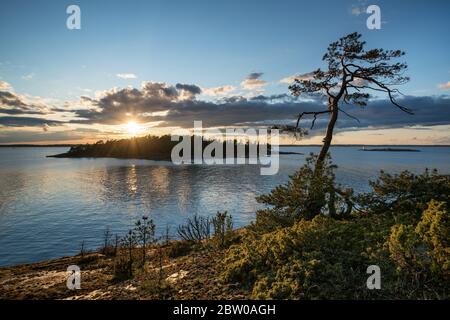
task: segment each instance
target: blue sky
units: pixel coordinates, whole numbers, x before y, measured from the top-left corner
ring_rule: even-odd
[[[410,82],[401,88],[404,93],[411,96],[436,96],[449,95],[445,85],[450,81],[449,34],[450,3],[446,1],[285,1],[144,1],[19,1],[1,1],[0,32],[2,43],[0,53],[0,80],[12,87],[15,93],[28,97],[39,98],[53,107],[61,107],[79,100],[83,94],[94,98],[95,92],[130,86],[140,88],[143,81],[164,82],[168,84],[194,84],[203,89],[232,85],[235,95],[251,92],[241,88],[242,82],[250,73],[263,73],[258,77],[265,85],[254,87],[262,94],[288,93],[287,84],[279,81],[291,75],[306,73],[322,65],[321,58],[328,44],[346,34],[359,31],[369,46],[406,50],[405,59],[409,66]],[[381,30],[368,30],[366,25],[367,14],[360,11],[370,4],[379,4],[383,21]],[[81,30],[67,30],[66,25],[66,6],[77,3],[81,9]],[[23,140],[10,138],[32,128],[0,126],[0,143]],[[64,125],[56,132],[73,131],[76,126]],[[60,140],[77,140],[80,134]],[[203,99],[212,100],[217,97],[202,95]],[[119,74],[133,75],[124,80]],[[58,114],[51,119],[62,119]],[[103,128],[113,134],[114,130]]]

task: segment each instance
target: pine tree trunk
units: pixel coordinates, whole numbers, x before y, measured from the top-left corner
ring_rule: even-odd
[[[316,166],[316,170],[321,169],[322,169],[325,159],[330,147],[332,141],[334,128],[337,120],[338,118],[338,110],[337,105],[335,102],[331,107],[331,111],[332,109],[330,120],[328,124],[326,134],[323,140],[323,145],[317,159]]]
[[[324,165],[326,157],[330,147],[333,135],[333,131],[338,117],[338,112],[337,103],[334,103],[330,106],[332,111],[330,119],[327,128],[326,134],[323,140],[323,145],[316,161],[316,165],[314,171],[314,181],[320,182],[323,174]],[[309,200],[308,199],[309,205],[307,218],[311,219],[320,214],[323,207],[326,203],[325,198],[325,193],[320,193],[316,194],[311,194]]]

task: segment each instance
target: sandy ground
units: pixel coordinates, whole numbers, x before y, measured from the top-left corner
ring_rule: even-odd
[[[220,279],[221,262],[223,257],[224,251],[203,248],[175,258],[169,258],[166,253],[169,248],[170,244],[163,249],[162,269],[160,264],[159,251],[152,249],[147,252],[148,258],[144,268],[136,266],[133,278],[125,280],[119,280],[114,275],[115,258],[98,253],[91,253],[80,256],[68,257],[37,263],[4,268],[0,268],[0,299],[244,299],[250,297],[250,293],[242,289],[237,285],[223,283]],[[67,288],[66,281],[70,274],[66,268],[71,265],[78,265],[81,270],[81,290],[71,290]],[[135,249],[136,261],[141,255],[141,249]]]

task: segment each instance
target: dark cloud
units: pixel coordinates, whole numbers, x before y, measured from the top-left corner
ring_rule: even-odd
[[[311,103],[306,102],[301,105],[292,102],[278,103],[272,103],[252,101],[239,97],[234,101],[228,99],[225,101],[216,103],[200,101],[187,101],[173,105],[166,116],[153,117],[153,120],[159,121],[163,121],[159,126],[171,126],[192,127],[194,120],[202,120],[205,127],[212,126],[224,126],[249,124],[257,124],[265,121],[273,122],[277,122],[278,120],[293,119],[298,112],[299,107],[308,108],[315,108],[316,106]]]
[[[178,90],[184,90],[194,95],[202,93],[201,92],[201,88],[195,85],[187,84],[183,84],[179,83],[175,85]]]
[[[250,100],[240,98],[234,101],[218,104],[195,101],[173,106],[166,117],[160,117],[156,120],[166,121],[160,125],[177,125],[191,127],[194,120],[203,120],[206,126],[220,126],[241,124],[245,123],[249,124],[268,123],[279,123],[293,122],[297,114],[306,111],[315,111],[324,110],[325,106],[322,102],[314,100],[308,101],[289,99],[273,102],[262,99]],[[341,129],[374,127],[383,128],[394,128],[421,125],[425,126],[450,124],[450,100],[448,96],[438,97],[405,97],[399,101],[415,111],[415,115],[406,114],[394,106],[387,100],[379,100],[371,101],[368,106],[364,108],[353,106],[343,106],[342,109],[351,115],[359,118],[359,122],[341,112],[337,127]],[[328,121],[326,114],[316,121],[316,129],[321,129],[325,127]],[[301,122],[302,126],[309,127],[312,120],[307,118]],[[287,97],[281,96],[273,98],[284,99]]]
[[[202,120],[206,126],[232,125],[240,123],[272,120],[293,119],[298,112],[300,105],[292,99],[275,103],[268,103],[276,100],[287,99],[288,95],[280,95],[269,97],[261,97],[248,99],[240,96],[228,97],[216,102],[201,101],[193,99],[181,100],[177,94],[162,94],[158,89],[156,96],[148,93],[146,87],[141,90],[127,88],[119,91],[109,93],[97,100],[90,98],[90,103],[96,108],[73,110],[78,119],[70,121],[73,123],[98,124],[121,124],[131,115],[136,120],[142,122],[163,121],[162,126],[174,126],[191,127],[194,120]],[[305,101],[302,106],[306,108],[315,108],[314,104]],[[165,116],[154,114],[161,111],[167,111]]]
[[[261,72],[253,72],[255,73],[250,73],[247,77],[246,79],[251,80],[255,80],[260,78],[261,76],[262,78],[263,73]]]
[[[23,98],[12,92],[8,91],[0,91],[0,113],[13,115],[26,114],[47,114],[42,109],[37,106],[32,105],[25,102]]]
[[[164,83],[150,82],[144,82],[140,89],[133,88],[115,89],[106,92],[99,98],[81,97],[83,109],[64,108],[52,109],[53,112],[70,112],[73,116],[69,123],[88,124],[122,124],[131,118],[141,123],[160,121],[159,126],[178,126],[188,128],[192,127],[194,120],[202,120],[204,126],[268,125],[282,123],[294,123],[297,115],[304,111],[317,111],[326,109],[325,102],[318,97],[310,97],[306,100],[286,94],[260,95],[249,98],[241,96],[225,97],[219,100],[213,101],[197,100],[196,96],[201,90],[197,85],[179,84],[172,86]],[[363,108],[349,105],[343,105],[342,109],[352,115],[359,118],[360,122],[348,117],[341,111],[336,129],[343,131],[365,128],[393,128],[413,126],[426,126],[450,124],[450,96],[446,95],[421,97],[407,96],[398,99],[399,103],[413,110],[415,115],[406,114],[394,106],[387,100],[369,100],[369,105]],[[63,121],[47,120],[43,118],[4,116],[0,118],[0,125],[13,127],[36,126],[42,127],[60,125],[68,122]],[[327,122],[327,115],[318,118],[315,127],[317,131],[324,128]],[[312,120],[306,118],[300,123],[304,127],[309,127]],[[13,101],[13,95],[4,95],[5,99]],[[16,101],[15,107],[27,107]]]
[[[13,127],[36,127],[34,126],[42,127],[46,125],[49,126],[55,126],[63,124],[65,122],[60,121],[43,119],[44,118],[26,117],[2,116],[4,117],[0,117],[0,125],[4,126]]]
[[[249,100],[254,101],[266,101],[285,100],[297,100],[298,98],[294,96],[287,94],[277,94],[273,95],[260,95],[253,97],[249,98]]]
[[[241,87],[248,90],[251,90],[266,86],[268,83],[260,78],[262,77],[263,73],[261,72],[253,72],[255,73],[250,73],[241,83]]]
[[[340,126],[347,127],[353,126],[356,127],[368,127],[372,126],[381,127],[398,127],[420,125],[426,126],[450,124],[450,96],[444,95],[440,96],[424,96],[420,97],[412,96],[406,96],[398,100],[400,104],[408,107],[413,110],[414,115],[410,115],[403,112],[394,106],[387,100],[377,100],[369,101],[369,105],[363,108],[354,106],[350,106],[343,109],[349,112],[350,114],[359,118],[360,124],[342,114],[341,113]]]
[[[149,117],[145,113],[164,111],[177,102],[187,99],[191,100],[195,99],[195,95],[201,91],[200,87],[193,85],[179,84],[176,86],[171,86],[164,83],[145,82],[140,90],[135,88],[126,88],[114,91],[106,92],[102,98],[96,100],[88,97],[82,97],[84,103],[89,103],[96,109],[83,109],[71,110],[81,119],[72,121],[76,123],[94,123],[121,124],[126,116],[132,116],[136,118],[145,119]]]
[[[7,132],[0,132],[0,144],[9,143],[13,143],[26,142],[30,143],[34,142],[49,141],[59,142],[76,140],[77,141],[84,139],[86,135],[72,131],[45,132],[43,131],[39,132],[21,131],[20,132],[14,131]]]
[[[128,88],[117,91],[108,92],[103,98],[97,100],[93,99],[89,100],[96,109],[74,110],[78,119],[71,121],[75,123],[83,123],[122,124],[130,114],[138,121],[142,122],[161,121],[160,126],[171,126],[192,127],[193,120],[202,120],[205,126],[226,126],[248,124],[248,125],[292,122],[296,119],[296,115],[304,111],[318,111],[326,108],[324,102],[316,96],[306,101],[286,94],[270,95],[261,95],[250,98],[239,96],[226,97],[217,101],[204,101],[193,99],[181,99],[181,91],[186,89],[179,85],[174,87],[159,83],[147,83],[141,90]],[[408,96],[398,99],[400,103],[410,108],[416,112],[413,116],[406,114],[394,106],[388,100],[371,100],[366,108],[343,105],[342,109],[361,120],[358,122],[341,112],[337,127],[341,129],[352,128],[384,127],[388,128],[418,125],[425,125],[450,124],[450,97],[443,95],[434,97],[418,97]],[[321,129],[327,124],[327,117],[323,116],[316,121],[316,128]],[[301,122],[304,127],[309,127],[310,119],[306,119]],[[165,111],[165,115],[157,114],[161,111]]]

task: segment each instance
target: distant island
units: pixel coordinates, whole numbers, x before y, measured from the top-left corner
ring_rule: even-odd
[[[0,144],[0,148],[47,148],[66,147],[71,147],[75,145],[73,144]]]
[[[359,149],[359,151],[373,151],[390,152],[419,152],[421,151],[417,149],[401,148],[367,148],[363,147],[362,149]]]
[[[46,157],[59,158],[112,158],[135,159],[140,159],[162,161],[171,161],[171,156],[172,150],[180,141],[172,141],[170,135],[157,136],[149,135],[142,137],[135,137],[127,139],[101,141],[91,144],[76,145],[72,146],[69,151],[61,154],[51,155]],[[223,149],[223,157],[226,158],[226,148],[228,143],[233,144],[234,156],[235,158],[239,148],[245,148],[245,157],[248,158],[251,144],[247,143],[242,143],[236,140],[221,142]],[[216,140],[208,140],[202,139],[202,153],[206,147]],[[191,159],[194,159],[194,136],[191,136]],[[268,154],[270,154],[270,145],[267,144]],[[259,152],[259,145],[255,145],[257,152]],[[214,151],[212,156],[215,156]]]
[[[305,154],[300,152],[284,151],[279,151],[278,154],[283,155],[303,155]]]

